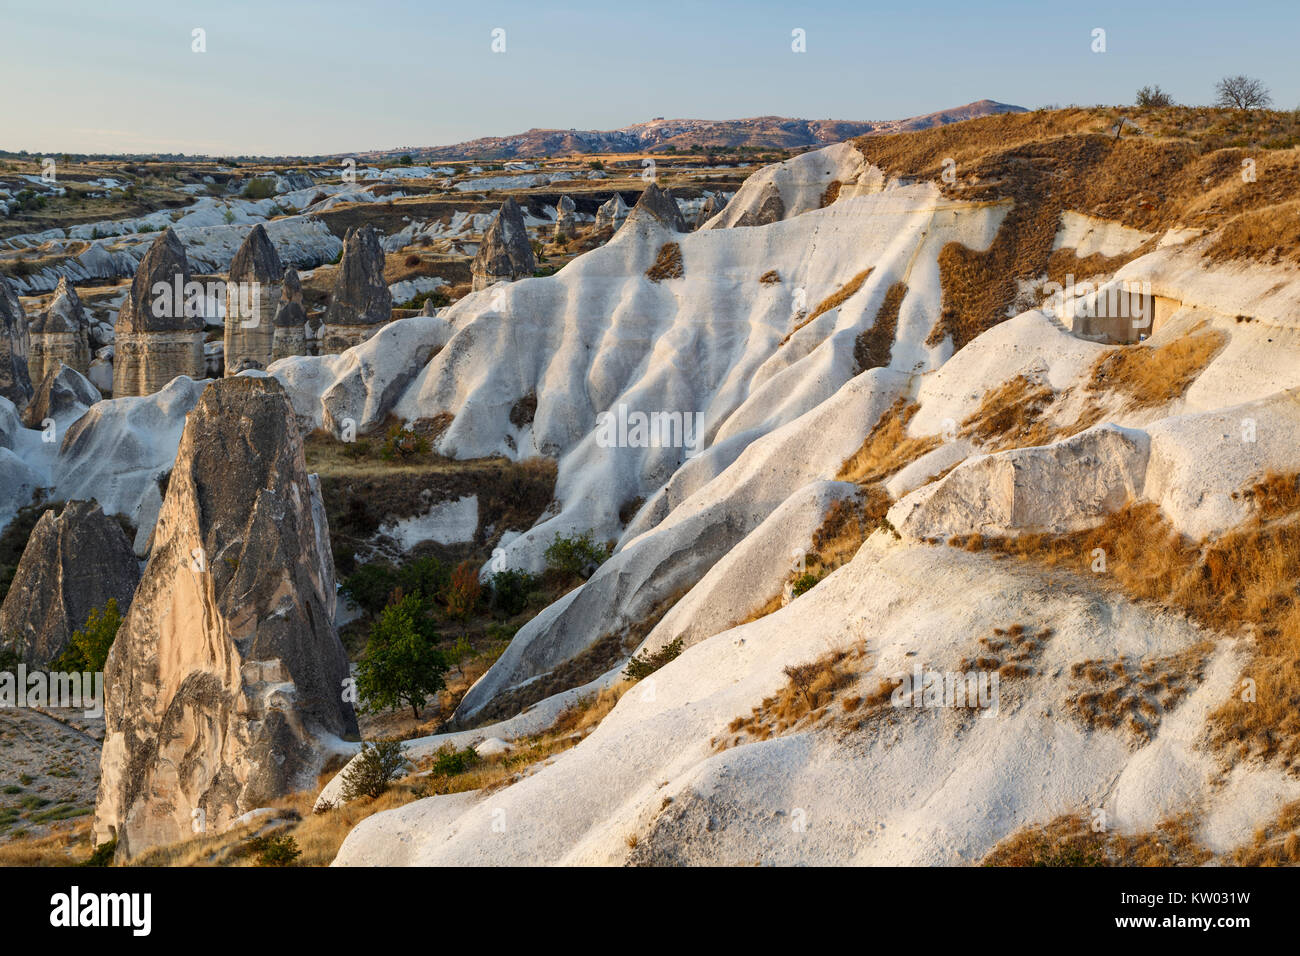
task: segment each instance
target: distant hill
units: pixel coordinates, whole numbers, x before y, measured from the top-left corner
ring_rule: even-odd
[[[900,120],[874,121],[810,120],[770,116],[734,120],[658,119],[614,130],[534,129],[508,137],[486,137],[447,146],[408,148],[362,153],[364,157],[381,157],[406,153],[423,160],[446,160],[468,158],[509,159],[576,154],[664,151],[671,147],[683,152],[697,146],[704,148],[730,147],[783,148],[819,147],[865,135],[922,129],[992,114],[1024,112],[1024,108],[985,99],[954,108]]]

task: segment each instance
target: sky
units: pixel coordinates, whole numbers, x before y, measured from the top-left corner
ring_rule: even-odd
[[[1060,3],[1055,0],[914,0],[910,2],[708,2],[545,2],[342,0],[279,3],[274,0],[0,0],[0,149],[39,152],[182,152],[190,154],[307,155],[444,144],[535,128],[617,128],[657,117],[727,119],[770,114],[813,119],[882,120],[921,114],[986,98],[1027,107],[1131,103],[1138,87],[1156,82],[1182,103],[1209,103],[1218,77],[1241,72],[1264,80],[1279,108],[1300,107],[1300,58],[1293,51],[1300,17],[1297,0]],[[1105,30],[1105,52],[1092,52],[1096,29]],[[794,30],[803,30],[806,52],[792,50]],[[206,51],[195,52],[194,30],[202,30]],[[496,30],[504,31],[504,51],[493,51]]]

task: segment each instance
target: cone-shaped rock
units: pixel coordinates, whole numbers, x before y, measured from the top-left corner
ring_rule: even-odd
[[[555,239],[574,237],[576,231],[576,205],[572,198],[566,194],[562,196],[557,204],[557,214],[555,228]]]
[[[181,374],[198,380],[205,376],[206,365],[203,346],[205,324],[200,303],[187,298],[185,286],[192,279],[183,243],[169,227],[154,242],[140,263],[130,289],[121,307],[116,328],[113,395],[119,397],[153,394]]]
[[[768,182],[760,193],[757,205],[751,209],[747,209],[735,222],[735,226],[755,226],[764,225],[780,221],[785,218],[785,205],[779,190],[774,182]]]
[[[727,203],[727,198],[719,194],[714,194],[706,199],[702,205],[697,217],[695,227],[698,231],[706,222],[725,208]]]
[[[120,614],[127,612],[141,574],[128,537],[118,522],[104,514],[97,502],[70,501],[57,516],[54,510],[46,511],[37,522],[29,539],[0,612],[0,632],[7,647],[32,666],[45,666],[63,653],[73,632],[83,628],[92,609],[103,610],[111,599],[116,601]]]
[[[89,322],[77,293],[65,277],[61,277],[49,308],[39,314],[29,327],[28,372],[34,383],[63,363],[83,375],[88,374],[91,357],[89,338]]]
[[[310,344],[308,338],[308,318],[305,310],[300,278],[294,268],[290,267],[285,270],[280,299],[274,318],[274,328],[272,361],[288,357],[310,354]]]
[[[24,426],[39,430],[47,420],[61,421],[79,414],[100,400],[102,396],[88,378],[66,365],[59,363],[54,367],[49,369],[34,391],[33,396],[22,415]]]
[[[521,209],[513,198],[508,198],[502,203],[498,215],[486,232],[471,265],[472,289],[476,291],[502,281],[510,281],[534,275],[536,265]]]
[[[599,231],[607,229],[617,230],[626,219],[629,213],[629,208],[617,191],[613,196],[598,208],[594,225],[594,230]]]
[[[270,377],[231,377],[209,385],[188,417],[153,537],[152,551],[133,603],[114,644],[106,668],[106,733],[95,822],[97,842],[117,836],[122,857],[191,836],[193,820],[202,819],[208,832],[219,832],[234,818],[286,794],[313,785],[333,737],[356,732],[355,716],[344,691],[349,666],[334,626],[335,586],[327,523],[317,481],[306,470],[301,436],[283,386]]]
[[[365,340],[391,319],[392,297],[383,276],[384,256],[377,235],[371,226],[347,230],[344,240],[342,254],[334,286],[324,319],[322,352],[334,353],[341,352]]]
[[[676,200],[667,191],[660,189],[656,183],[650,181],[628,218],[639,220],[649,217],[678,232],[686,232],[686,224]]]
[[[227,282],[224,328],[224,357],[226,374],[231,375],[243,366],[265,368],[272,359],[274,340],[274,319],[278,308],[285,269],[262,224],[256,224],[248,234],[232,259]]]
[[[0,276],[0,395],[10,400],[20,412],[31,398],[32,387],[28,365],[29,343],[29,328],[24,311],[7,278]]]

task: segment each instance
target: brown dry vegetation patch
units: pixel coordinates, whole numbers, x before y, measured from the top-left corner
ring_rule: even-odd
[[[1283,806],[1272,822],[1257,829],[1248,845],[1236,849],[1227,855],[1223,861],[1226,865],[1243,867],[1268,866],[1300,866],[1300,800]]]
[[[1049,385],[1035,382],[1025,375],[1020,375],[985,393],[980,405],[973,414],[963,421],[959,433],[973,443],[992,451],[1045,444],[1060,436],[1060,431],[1046,421],[1045,415],[1057,396]]]
[[[1138,659],[1123,657],[1108,661],[1088,660],[1077,662],[1071,666],[1070,674],[1075,686],[1066,701],[1066,710],[1089,729],[1123,730],[1134,744],[1145,744],[1153,739],[1165,714],[1171,711],[1202,679],[1213,645],[1208,640],[1178,654],[1160,658]]]
[[[1286,262],[1300,262],[1300,199],[1273,206],[1251,210],[1241,214],[1229,222],[1207,248],[1206,256],[1215,262],[1244,258],[1275,264]]]
[[[681,250],[679,244],[674,242],[669,242],[660,247],[655,263],[644,274],[651,280],[657,282],[669,279],[681,278],[684,274]]]
[[[1198,328],[1158,346],[1138,345],[1117,348],[1099,357],[1092,368],[1086,388],[1090,393],[1115,392],[1125,396],[1129,408],[1134,409],[1162,406],[1185,395],[1186,391],[1227,342],[1227,336],[1214,328],[1200,332]]]
[[[1129,504],[1094,529],[1065,535],[1030,534],[1011,539],[981,538],[982,548],[1082,573],[1101,587],[1115,589],[1131,597],[1178,609],[1205,628],[1232,634],[1247,625],[1253,628],[1253,656],[1242,677],[1250,679],[1252,692],[1234,693],[1210,718],[1212,744],[1230,759],[1256,758],[1275,763],[1294,774],[1300,772],[1300,516],[1275,517],[1278,507],[1293,497],[1296,477],[1269,475],[1245,494],[1264,502],[1253,517],[1234,530],[1206,543],[1196,543],[1175,532],[1153,503]],[[1104,552],[1105,573],[1092,572],[1096,548]]]
[[[1088,813],[1062,815],[1046,824],[1024,827],[1000,841],[984,858],[983,866],[1028,867],[1199,866],[1211,859],[1213,854],[1197,842],[1193,833],[1193,819],[1185,815],[1163,821],[1152,830],[1133,835],[1093,831]]]
[[[832,180],[825,189],[820,199],[820,207],[824,208],[834,203],[839,196],[842,185],[841,181],[837,180]]]
[[[869,267],[857,274],[832,294],[823,299],[810,314],[804,324],[812,321],[821,315],[844,304],[850,298],[858,292],[874,269]]]
[[[901,305],[908,291],[906,283],[900,281],[893,284],[887,291],[871,327],[859,334],[855,342],[855,372],[860,373],[870,368],[887,367],[891,357]]]
[[[766,698],[746,716],[736,718],[730,723],[726,734],[710,742],[716,752],[749,742],[769,739],[790,730],[810,728],[845,714],[861,715],[888,706],[894,686],[885,682],[869,702],[862,697],[846,697],[835,707],[836,698],[867,670],[867,654],[865,644],[859,643],[847,649],[831,652],[813,661],[785,668],[786,684],[773,695]]]
[[[808,314],[797,321],[794,327],[782,340],[780,345],[785,345],[797,332],[823,314],[842,305],[850,298],[859,291],[873,270],[871,267],[858,273],[842,286],[824,299]]]
[[[1070,276],[1077,283],[1099,276],[1111,275],[1129,262],[1154,250],[1159,238],[1153,238],[1127,253],[1111,256],[1095,253],[1081,259],[1073,248],[1056,249],[1049,257],[1045,273],[1049,281],[1054,281],[1066,286]]]
[[[836,476],[836,480],[856,482],[865,485],[885,480],[905,466],[938,446],[941,440],[936,436],[910,437],[906,434],[908,424],[919,409],[919,405],[901,396],[882,416],[859,449],[844,462]]]
[[[960,672],[982,671],[988,673],[996,672],[1003,681],[1032,676],[1037,672],[1036,665],[1054,632],[1051,627],[1030,628],[1018,623],[1006,628],[993,628],[992,635],[979,638],[980,650],[972,657],[963,658],[956,669]]]
[[[773,284],[777,284],[781,281],[780,276],[777,270],[773,269],[764,273],[759,279],[760,284],[768,285]]]
[[[950,335],[956,349],[1008,316],[1021,286],[1069,263],[1053,256],[1052,246],[1062,211],[1073,210],[1152,233],[1175,227],[1214,230],[1247,213],[1291,202],[1300,188],[1300,157],[1295,149],[1243,149],[1205,129],[1188,125],[1187,136],[1127,134],[1118,139],[1110,132],[1119,114],[1113,110],[1066,110],[1020,114],[1002,114],[917,132],[862,138],[854,142],[867,159],[888,175],[936,181],[950,198],[979,202],[1014,200],[991,246],[982,254],[953,243],[939,253],[944,308],[927,341],[932,347]],[[1271,260],[1300,255],[1300,230],[1295,230],[1295,211],[1285,209],[1246,216],[1213,248],[1220,259],[1253,254]],[[1144,247],[1123,256],[1089,262],[1082,268],[1111,271],[1145,251]],[[1242,182],[1242,159],[1256,162],[1256,182]],[[956,161],[957,182],[943,183],[944,162]],[[1211,117],[1214,124],[1253,122],[1225,113]],[[1205,112],[1185,109],[1168,115],[1193,120]]]

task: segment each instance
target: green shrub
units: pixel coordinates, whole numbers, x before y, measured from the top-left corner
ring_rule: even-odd
[[[448,565],[432,556],[427,556],[407,563],[397,571],[397,582],[405,593],[420,594],[430,603],[441,598],[452,584],[452,572]]]
[[[110,598],[102,612],[98,609],[92,609],[83,629],[74,632],[65,651],[53,664],[54,669],[66,672],[101,672],[104,668],[109,651],[114,641],[122,620],[116,600]]]
[[[810,590],[821,580],[815,573],[807,572],[795,579],[792,588],[792,596],[797,597]]]
[[[343,772],[341,797],[347,803],[362,797],[376,798],[386,792],[393,780],[411,766],[405,755],[402,742],[394,739],[381,739],[372,744],[363,743],[360,755]]]
[[[438,751],[431,772],[436,775],[445,776],[452,776],[467,772],[482,760],[472,747],[467,747],[462,750],[457,751],[451,745],[447,745]]]
[[[342,593],[353,606],[363,610],[372,617],[377,616],[388,603],[390,596],[398,585],[396,573],[387,565],[379,563],[361,565],[356,571],[344,579],[341,589]]]
[[[491,609],[512,617],[523,612],[528,606],[530,594],[537,588],[538,580],[536,576],[520,570],[511,569],[493,574],[490,579],[490,594],[489,605]]]
[[[656,652],[644,655],[634,655],[629,661],[624,672],[625,676],[633,680],[640,680],[648,676],[678,657],[683,649],[683,639],[678,637]]]
[[[397,461],[406,460],[429,452],[430,446],[427,438],[418,435],[400,425],[395,425],[390,428],[380,449],[380,456],[386,461]]]
[[[582,534],[565,537],[557,533],[553,542],[543,553],[549,572],[564,580],[587,579],[609,556],[609,549],[604,545],[594,544],[593,533],[589,531]]]
[[[247,199],[258,200],[269,198],[275,195],[275,181],[270,178],[254,178],[248,182],[242,192],[242,196]]]
[[[255,838],[249,842],[258,846],[252,848],[257,852],[259,865],[266,867],[282,867],[290,865],[301,853],[295,838],[287,834]]]
[[[101,844],[97,844],[88,859],[79,864],[84,867],[108,867],[112,865],[117,845],[117,840],[113,839]]]
[[[442,286],[428,291],[418,293],[397,308],[416,310],[422,309],[427,301],[432,301],[435,308],[440,308],[450,304],[450,299],[447,291]]]

